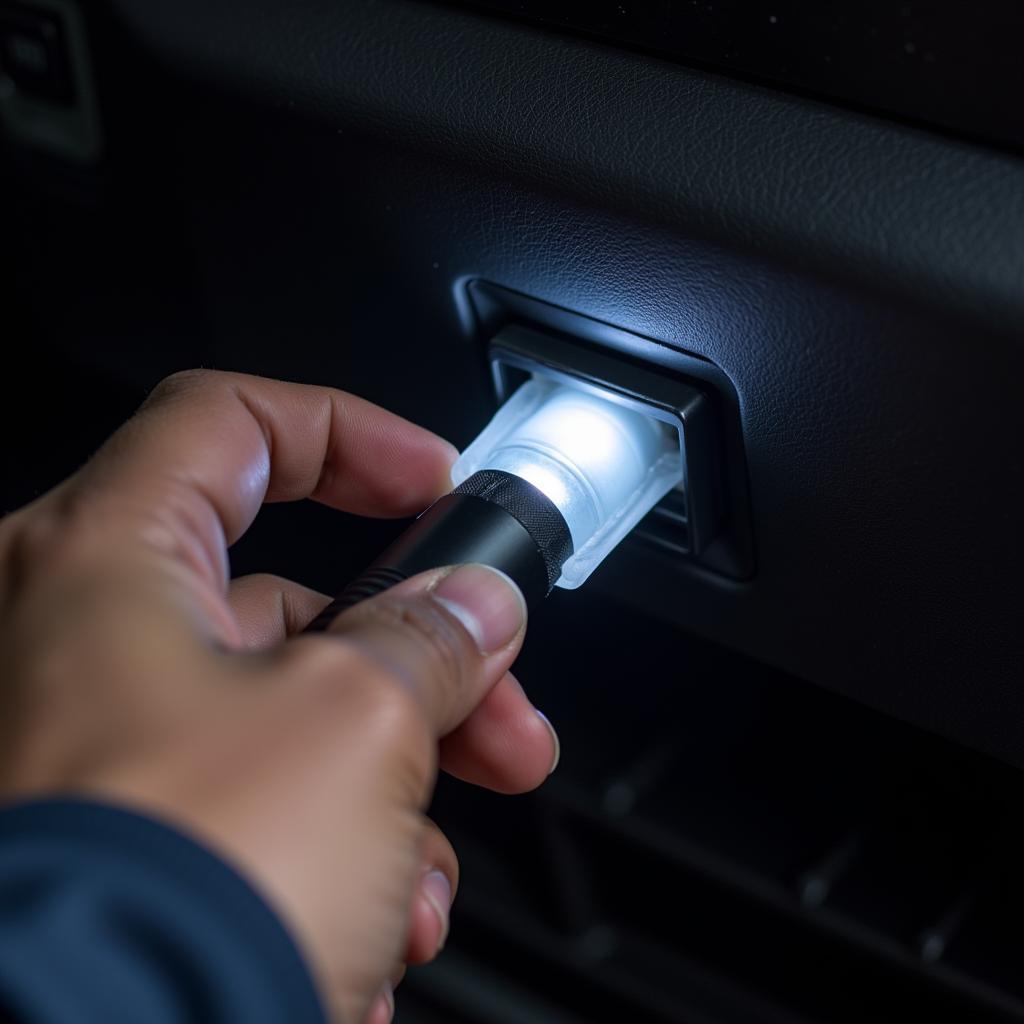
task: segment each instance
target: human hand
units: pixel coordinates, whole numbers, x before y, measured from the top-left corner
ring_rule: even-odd
[[[311,498],[362,515],[402,515],[418,512],[447,488],[452,450],[438,438],[359,399],[335,391],[230,374],[196,372],[172,376],[82,470],[36,502],[0,521],[0,787],[9,799],[80,793],[153,813],[204,841],[245,874],[290,925],[332,1012],[344,1020],[380,1024],[391,1017],[390,987],[408,964],[429,961],[443,943],[459,868],[453,849],[424,813],[439,766],[462,778],[507,793],[538,786],[558,758],[555,735],[508,672],[525,630],[525,607],[516,587],[495,571],[474,565],[424,574],[344,613],[325,636],[297,636],[329,600],[288,580],[258,575],[229,582],[227,548],[249,527],[262,502]]]

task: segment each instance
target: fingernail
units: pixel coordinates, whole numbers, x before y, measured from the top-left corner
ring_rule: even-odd
[[[421,883],[421,889],[425,898],[438,917],[441,927],[440,938],[438,942],[438,951],[442,950],[448,937],[450,908],[452,900],[452,893],[451,886],[445,874],[438,870],[432,870],[425,875]]]
[[[538,716],[550,732],[554,747],[554,752],[553,759],[548,774],[549,776],[554,773],[559,763],[561,751],[560,741],[557,733],[551,722],[543,712],[535,709]]]
[[[388,1007],[389,1015],[389,1021],[393,1018],[395,1010],[395,1005],[393,988],[389,980],[385,984],[382,993],[384,999]]]
[[[527,611],[525,601],[518,587],[508,576],[496,569],[480,564],[471,564],[458,567],[440,580],[433,592],[434,598],[459,620],[473,638],[480,652],[485,655],[502,649],[514,640],[525,624]]]

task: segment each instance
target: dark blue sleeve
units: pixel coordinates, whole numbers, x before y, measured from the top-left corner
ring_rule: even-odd
[[[0,811],[0,1018],[33,1024],[193,1024],[323,1023],[326,1018],[309,974],[289,934],[256,892],[222,861],[176,831],[140,815],[100,804],[71,800],[30,803]]]

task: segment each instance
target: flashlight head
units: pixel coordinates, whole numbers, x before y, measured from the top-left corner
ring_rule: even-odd
[[[536,487],[555,505],[569,527],[574,551],[564,564],[556,586],[577,588],[648,511],[682,480],[682,462],[679,433],[668,424],[624,404],[613,394],[588,385],[575,386],[535,376],[514,393],[457,461],[452,473],[456,486],[480,470],[491,469],[513,474]]]

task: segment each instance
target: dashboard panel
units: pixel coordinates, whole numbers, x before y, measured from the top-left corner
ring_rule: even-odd
[[[581,33],[692,65],[776,86],[872,112],[878,112],[1019,151],[1024,147],[1024,122],[1018,105],[1024,92],[1024,63],[1020,61],[1019,43],[1024,30],[1024,10],[1011,0],[984,0],[966,7],[955,0],[910,4],[871,0],[831,0],[827,3],[763,0],[642,0],[635,2],[554,0],[477,0],[464,6],[485,8],[561,30]]]

